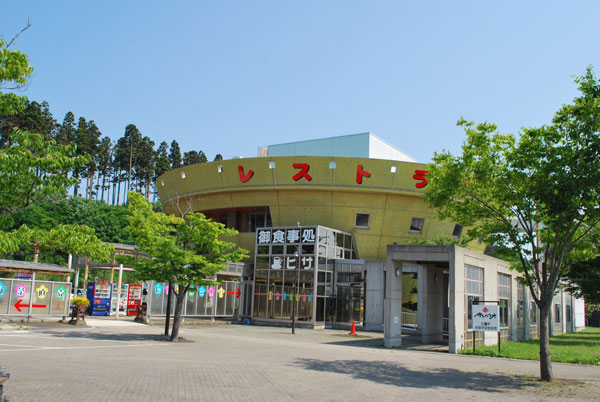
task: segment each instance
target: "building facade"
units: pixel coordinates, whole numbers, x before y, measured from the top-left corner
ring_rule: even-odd
[[[438,221],[435,212],[424,203],[423,197],[428,181],[428,167],[370,133],[275,145],[259,149],[259,157],[234,159],[185,166],[166,173],[157,180],[159,196],[166,212],[180,215],[190,211],[199,212],[240,232],[232,241],[251,252],[242,279],[243,300],[239,314],[254,321],[282,325],[289,325],[293,302],[300,323],[312,327],[347,325],[354,320],[366,329],[384,331],[392,330],[395,324],[407,331],[421,336],[424,343],[447,339],[453,351],[467,345],[463,314],[477,295],[463,300],[464,285],[457,285],[466,276],[489,278],[498,275],[502,297],[511,302],[502,306],[511,319],[504,336],[518,337],[520,329],[515,325],[518,287],[514,275],[500,260],[484,267],[473,264],[469,266],[483,269],[483,273],[470,268],[450,268],[450,259],[432,262],[437,268],[431,268],[427,259],[410,260],[403,254],[390,254],[390,247],[403,246],[420,250],[419,243],[462,236],[462,226],[449,222]],[[485,245],[476,240],[468,243],[465,253],[485,261],[491,257],[483,255]],[[437,281],[429,284],[430,271]],[[522,328],[523,338],[531,331]],[[527,309],[522,309],[518,317],[524,316]],[[400,268],[400,276],[396,276],[396,268]]]

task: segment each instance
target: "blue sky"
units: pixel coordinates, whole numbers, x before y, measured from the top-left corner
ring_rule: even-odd
[[[370,131],[423,162],[429,162],[435,151],[459,152],[465,134],[455,124],[458,119],[495,122],[502,132],[517,132],[520,127],[546,124],[561,104],[570,102],[577,93],[572,76],[582,74],[590,63],[600,72],[600,1],[514,1],[495,2],[469,1],[211,1],[51,1],[3,0],[0,6],[0,35],[10,39],[30,20],[33,26],[21,36],[13,47],[28,53],[35,72],[25,93],[31,100],[48,101],[55,117],[61,122],[67,110],[95,121],[103,133],[115,140],[123,135],[125,126],[131,122],[156,142],[177,140],[183,150],[203,150],[211,160],[217,152],[228,158],[236,155],[256,157],[257,146]]]

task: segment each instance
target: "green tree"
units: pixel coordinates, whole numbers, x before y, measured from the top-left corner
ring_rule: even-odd
[[[91,199],[93,198],[93,187],[94,181],[98,167],[98,157],[101,133],[94,121],[93,120],[88,122],[88,126],[84,138],[77,142],[78,149],[81,149],[80,153],[89,155],[91,158],[91,162],[87,164],[83,173],[83,177],[85,177],[87,181],[86,190],[86,198]]]
[[[191,151],[185,152],[183,158],[183,166],[186,166],[199,163],[205,163],[208,161],[206,156],[204,152],[202,151],[195,151]]]
[[[27,55],[16,50],[9,49],[18,35],[31,26],[29,24],[7,44],[6,39],[0,36],[0,115],[9,115],[17,113],[25,107],[27,98],[19,96],[12,92],[4,92],[9,91],[18,90],[24,87],[32,73],[33,69],[29,64],[29,60]]]
[[[144,136],[140,142],[138,148],[139,155],[144,155],[144,157],[140,157],[136,159],[135,168],[135,176],[138,183],[138,192],[145,194],[146,199],[149,199],[150,189],[152,183],[152,179],[154,175],[154,162],[155,158],[154,143],[148,136]]]
[[[122,137],[118,139],[113,151],[113,164],[112,168],[113,174],[113,192],[112,205],[119,205],[121,190],[121,183],[127,179],[127,173],[129,165],[129,139]],[[117,186],[116,191],[115,190],[115,185]]]
[[[57,128],[57,124],[50,111],[48,103],[45,101],[40,104],[36,101],[30,102],[25,99],[23,108],[15,113],[4,115],[0,115],[0,147],[10,146],[9,138],[15,128],[18,128],[25,131],[38,133],[43,135],[47,138],[54,138]]]
[[[66,114],[63,120],[63,123],[58,126],[56,133],[56,142],[61,145],[65,145],[73,143],[75,140],[75,115],[70,111],[66,113]]]
[[[100,199],[104,201],[105,194],[105,190],[107,190],[106,177],[111,174],[112,162],[112,140],[108,137],[103,137],[100,141],[97,152],[96,157],[96,163],[98,171],[98,175],[97,194],[101,188],[101,192]],[[100,177],[102,181],[102,184],[100,184]]]
[[[57,202],[34,204],[11,215],[11,223],[7,230],[15,230],[24,225],[31,228],[38,228],[44,230],[48,230],[60,225],[73,225],[82,224],[94,229],[95,235],[103,242],[133,244],[133,239],[131,235],[125,228],[128,223],[128,214],[126,206],[113,206],[101,201],[90,200],[79,197],[70,197]]]
[[[168,146],[167,142],[163,141],[159,146],[155,154],[153,183],[154,185],[154,199],[156,199],[156,184],[158,177],[170,170],[171,170],[171,165],[168,154]]]
[[[215,155],[214,161],[219,161],[223,160],[223,158],[221,154],[219,152],[217,155],[216,153],[216,157]]]
[[[137,127],[133,124],[126,125],[124,136],[125,140],[128,145],[128,154],[129,158],[128,169],[128,180],[127,191],[133,191],[132,180],[134,178],[133,174],[133,170],[136,165],[136,161],[140,152],[140,144],[142,140],[142,136],[140,132]]]
[[[65,189],[75,184],[76,178],[70,177],[63,171],[76,167],[81,167],[91,159],[86,155],[74,156],[76,146],[70,145],[57,145],[55,141],[46,139],[43,135],[16,130],[11,137],[12,146],[0,150],[0,215],[8,215],[28,206],[35,202],[41,202],[57,195],[64,196]]]
[[[169,158],[171,163],[171,168],[175,169],[182,166],[182,159],[180,147],[177,141],[173,140],[171,144],[171,149],[169,154]]]
[[[68,176],[66,172],[77,166],[82,166],[90,160],[88,156],[74,156],[75,146],[63,145],[57,145],[55,141],[46,139],[41,135],[15,130],[11,138],[12,146],[0,149],[0,229],[4,229],[10,220],[9,215],[36,203],[44,202],[56,196],[64,197],[67,188],[75,183],[76,179]],[[19,231],[14,236],[0,230],[0,254],[19,247],[17,240],[24,240]]]
[[[171,290],[176,296],[175,311],[170,341],[177,341],[183,303],[190,286],[201,284],[211,284],[205,278],[225,268],[224,263],[228,261],[238,262],[247,256],[247,251],[239,248],[234,250],[235,244],[219,239],[237,234],[235,230],[226,228],[223,224],[206,219],[202,213],[188,213],[181,217],[152,211],[152,205],[139,194],[129,192],[129,206],[130,217],[128,229],[135,237],[136,244],[149,258],[130,262],[134,264],[141,280],[167,281],[174,285]]]
[[[600,134],[600,86],[590,67],[584,76],[576,79],[581,95],[570,105],[564,105],[555,115],[551,125],[523,129],[519,138],[498,133],[495,125],[486,123],[477,125],[461,120],[458,125],[464,127],[467,137],[463,145],[461,156],[453,156],[448,152],[436,153],[430,166],[429,184],[424,198],[432,206],[437,208],[440,218],[455,221],[469,228],[469,236],[487,241],[500,256],[512,262],[514,267],[522,272],[540,313],[540,363],[541,379],[552,382],[553,377],[549,346],[549,316],[556,287],[572,262],[590,257],[595,251],[587,237],[600,218]]]
[[[589,260],[576,262],[570,266],[567,276],[569,283],[566,287],[566,289],[578,297],[584,298],[587,304],[593,304],[600,305],[600,257]]]

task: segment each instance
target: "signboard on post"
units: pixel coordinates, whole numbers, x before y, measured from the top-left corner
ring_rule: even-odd
[[[485,331],[498,332],[500,329],[499,305],[481,305],[473,304],[472,309],[472,323],[474,331]]]

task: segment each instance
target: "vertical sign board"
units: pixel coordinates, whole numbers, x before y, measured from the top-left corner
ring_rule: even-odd
[[[473,304],[472,309],[472,323],[474,331],[483,331],[498,332],[500,329],[499,305],[479,305]]]

